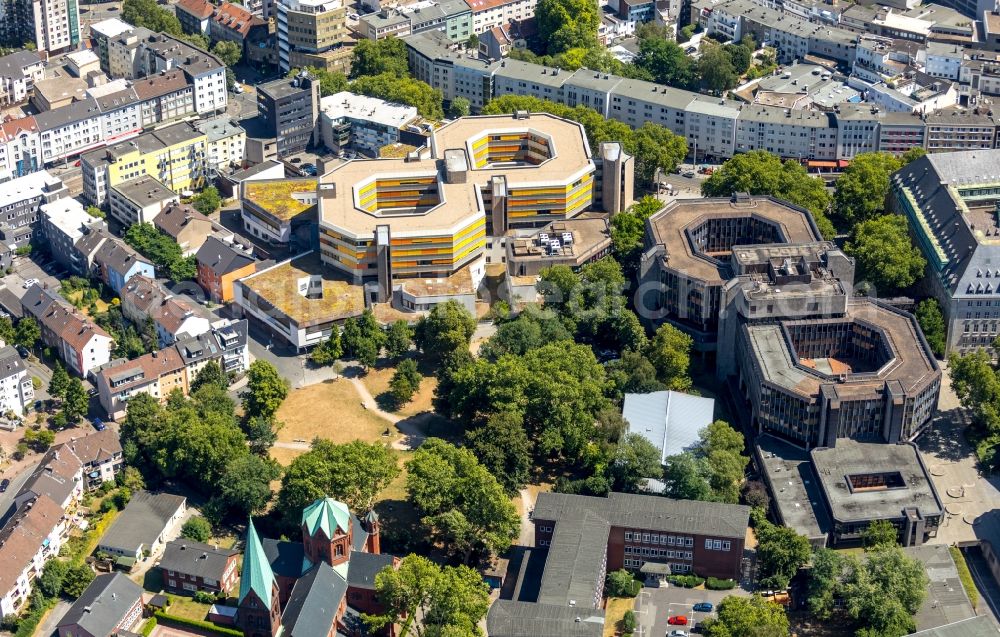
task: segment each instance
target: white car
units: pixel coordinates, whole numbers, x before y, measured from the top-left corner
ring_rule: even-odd
[[[28,289],[40,282],[38,280],[34,278],[31,278],[24,281],[23,286],[24,289]]]
[[[674,630],[670,632],[668,637],[688,637],[688,633],[686,631],[682,630]]]
[[[354,21],[358,21],[360,17],[359,15],[355,13],[356,14],[350,14],[349,13],[348,18]]]

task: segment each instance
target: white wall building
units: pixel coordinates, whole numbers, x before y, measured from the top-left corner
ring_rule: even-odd
[[[474,33],[479,34],[514,21],[526,20],[534,17],[537,0],[467,0],[472,12],[473,21],[472,26]]]
[[[379,149],[386,145],[398,142],[400,129],[416,119],[418,114],[415,107],[392,103],[379,99],[344,91],[322,98],[320,102],[320,130],[323,141],[327,148],[336,151],[346,145],[370,155],[377,156]]]

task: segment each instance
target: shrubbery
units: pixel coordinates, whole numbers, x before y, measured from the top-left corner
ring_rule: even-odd
[[[180,626],[187,627],[223,637],[243,637],[242,631],[226,627],[218,626],[208,621],[196,620],[167,614],[161,611],[157,611],[154,616],[158,623],[167,624],[172,624]]]
[[[667,578],[669,583],[686,588],[694,588],[705,583],[705,579],[696,575],[672,575]]]
[[[710,590],[729,590],[735,588],[738,583],[732,579],[720,579],[712,577],[708,577],[705,584],[706,588]]]

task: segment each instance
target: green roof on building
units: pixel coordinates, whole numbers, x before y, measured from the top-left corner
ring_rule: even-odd
[[[265,604],[270,604],[272,592],[275,580],[271,567],[251,518],[249,521],[240,584],[239,602],[241,603],[252,590]]]
[[[348,507],[343,503],[331,498],[321,498],[309,505],[303,512],[302,523],[306,525],[307,531],[310,536],[315,536],[319,530],[324,532],[326,538],[333,538],[338,528],[344,533],[348,533],[351,516]]]

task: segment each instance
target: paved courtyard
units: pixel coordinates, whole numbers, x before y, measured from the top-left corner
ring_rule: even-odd
[[[716,608],[722,599],[730,595],[749,595],[746,591],[739,589],[720,591],[690,589],[672,586],[657,588],[644,587],[637,598],[635,606],[638,626],[636,633],[637,637],[665,637],[671,630],[680,629],[691,633],[692,628],[697,624],[714,615],[714,613],[693,612],[692,608],[694,604],[702,602],[711,602]],[[684,615],[688,618],[688,626],[672,626],[667,623],[669,616]]]
[[[977,469],[974,451],[966,440],[963,429],[966,425],[966,418],[952,389],[948,375],[945,368],[942,383],[938,413],[930,431],[918,440],[919,447],[945,509],[945,516],[936,538],[932,538],[930,543],[941,544],[952,544],[977,540],[972,525],[975,520],[984,513],[1000,507],[1000,477],[984,478]]]

